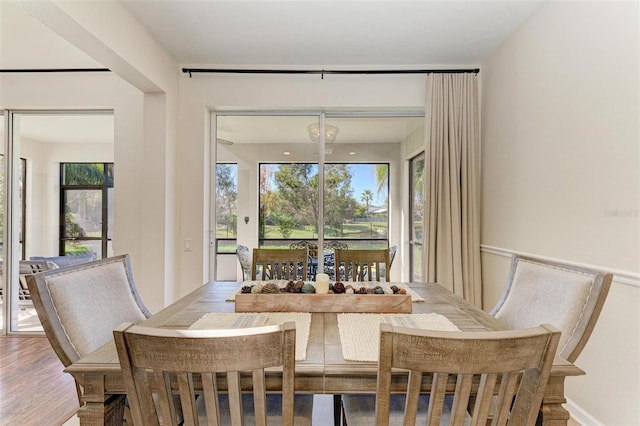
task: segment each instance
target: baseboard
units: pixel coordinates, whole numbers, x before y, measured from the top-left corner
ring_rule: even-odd
[[[604,425],[575,403],[575,402],[567,398],[567,401],[564,406],[570,414],[572,419],[579,423],[582,426],[604,426]]]
[[[534,254],[492,246],[481,244],[481,252],[483,253],[505,257],[510,257],[514,255],[519,255],[541,260],[555,262],[565,264],[571,266],[580,267],[597,270],[613,274],[613,282],[636,287],[640,287],[640,274],[631,271],[621,270],[605,267],[604,266],[578,262]]]

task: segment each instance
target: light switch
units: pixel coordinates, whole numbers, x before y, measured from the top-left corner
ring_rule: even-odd
[[[188,238],[184,239],[184,251],[191,251],[192,249],[192,243],[193,243],[191,238]]]

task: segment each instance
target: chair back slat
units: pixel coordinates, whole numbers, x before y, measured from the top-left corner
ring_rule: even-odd
[[[293,409],[295,362],[295,323],[289,321],[285,324],[243,329],[223,330],[182,330],[160,329],[124,324],[114,330],[114,336],[133,418],[135,424],[156,425],[161,421],[152,396],[156,394],[164,424],[177,424],[176,409],[168,384],[172,381],[177,384],[185,425],[193,425],[203,421],[202,416],[206,415],[208,424],[220,424],[221,405],[216,373],[225,373],[228,390],[228,415],[232,425],[242,424],[243,417],[242,396],[242,386],[245,382],[245,372],[251,372],[254,412],[256,425],[266,425],[267,414],[265,368],[281,367],[283,371],[282,408],[283,425],[293,425],[294,413]],[[200,381],[202,388],[202,398],[196,399],[196,388]],[[176,391],[176,384],[170,388]]]

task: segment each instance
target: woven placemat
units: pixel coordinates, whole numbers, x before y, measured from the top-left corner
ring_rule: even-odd
[[[361,282],[351,283],[345,282],[345,285],[350,284],[355,287],[363,287],[372,288],[377,286],[386,287],[390,287],[395,284],[397,287],[402,288],[411,296],[412,302],[422,302],[426,301],[405,283],[379,282],[372,281],[370,282]],[[235,301],[236,294],[238,294],[243,286],[250,286],[258,283],[262,284],[269,283],[276,283],[279,287],[283,287],[287,284],[288,280],[272,280],[268,281],[244,281],[240,287],[232,292],[224,301],[231,302]],[[310,283],[315,285],[315,282],[311,281],[305,281],[305,283]]]
[[[337,315],[338,325],[343,355],[344,360],[357,361],[377,362],[379,354],[380,323],[389,323],[395,326],[444,331],[461,331],[449,319],[442,315],[434,313],[424,314],[373,314],[345,313]]]
[[[294,321],[296,325],[296,361],[303,361],[306,357],[306,352],[310,329],[311,317],[311,313],[292,313],[288,312],[278,313],[270,313],[207,313],[189,327],[191,329],[223,329],[256,327],[281,324],[288,321]]]

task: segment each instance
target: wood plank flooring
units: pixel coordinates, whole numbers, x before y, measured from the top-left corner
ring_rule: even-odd
[[[11,425],[40,426],[45,425],[58,426],[63,424],[78,410],[78,402],[73,377],[63,372],[63,366],[55,354],[46,337],[24,337],[2,336],[0,340],[0,425]]]

